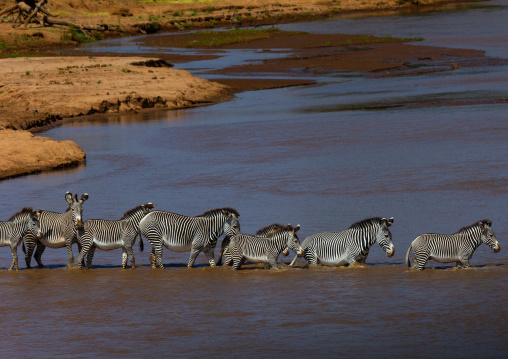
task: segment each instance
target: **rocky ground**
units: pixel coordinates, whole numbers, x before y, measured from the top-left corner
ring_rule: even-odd
[[[48,27],[32,24],[27,28],[13,28],[8,17],[0,17],[0,59],[0,92],[0,179],[85,163],[85,154],[75,143],[68,141],[57,142],[47,138],[35,137],[26,130],[48,125],[59,119],[97,113],[135,111],[147,108],[179,108],[214,103],[231,98],[232,92],[279,86],[266,81],[237,82],[229,80],[221,84],[197,78],[184,71],[172,69],[167,62],[152,58],[124,57],[120,58],[87,56],[75,57],[54,57],[62,50],[93,39],[196,28],[212,28],[221,26],[252,27],[256,25],[318,19],[350,11],[371,11],[380,12],[413,7],[417,4],[426,5],[458,2],[453,0],[385,0],[344,0],[338,1],[320,0],[282,0],[275,2],[267,0],[242,1],[238,0],[197,2],[188,1],[110,0],[87,1],[83,0],[49,0],[47,7],[56,18],[79,24],[106,24],[109,30],[102,32],[89,32],[84,36],[66,27]],[[269,71],[268,66],[278,70],[299,67],[319,71],[327,68],[326,63],[301,63],[296,65],[289,62],[267,65],[258,71]],[[400,52],[406,60],[412,56],[400,43],[393,43],[388,51]],[[322,53],[308,55],[309,60],[326,60]],[[14,3],[10,0],[0,0],[0,11]],[[343,70],[375,71],[374,68],[358,69],[343,67]],[[275,45],[265,44],[253,44],[267,49]],[[362,59],[354,58],[347,63],[361,63]],[[232,69],[232,71],[246,71],[246,69]],[[452,61],[445,66],[456,66]],[[353,56],[363,56],[357,51]],[[384,62],[379,58],[378,67]],[[299,84],[289,81],[286,85]],[[418,56],[423,57],[418,49]]]

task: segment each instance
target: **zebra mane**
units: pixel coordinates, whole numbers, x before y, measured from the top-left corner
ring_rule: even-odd
[[[143,206],[147,206],[149,204],[142,204],[144,205],[139,205],[131,209],[124,213],[122,218],[119,219],[121,220],[125,219],[134,213],[140,210]],[[150,208],[153,208],[153,204],[152,207]]]
[[[196,216],[197,217],[213,217],[220,213],[220,212],[225,211],[228,213],[236,214],[234,215],[237,217],[241,216],[240,215],[235,209],[228,207],[224,207],[226,208],[219,208],[207,211],[204,213],[200,215]]]
[[[285,227],[282,225],[277,223],[273,223],[260,229],[256,232],[256,236],[263,234],[263,233],[268,234],[274,231],[283,227]]]
[[[465,232],[473,227],[478,226],[480,222],[485,224],[489,226],[490,228],[492,225],[492,221],[489,219],[483,219],[478,221],[468,226],[463,227],[456,232],[456,234]]]
[[[367,227],[370,227],[377,224],[380,224],[382,219],[381,217],[372,217],[374,218],[370,218],[359,221],[352,224],[349,228],[350,229],[363,229]]]
[[[28,212],[32,213],[31,212],[34,210],[30,207],[24,207],[24,208],[13,215],[7,220],[9,221],[13,221],[24,214]]]
[[[279,228],[275,229],[264,236],[267,238],[269,238],[275,236],[275,235],[284,231],[291,231],[295,229],[289,224],[287,226],[283,226]]]

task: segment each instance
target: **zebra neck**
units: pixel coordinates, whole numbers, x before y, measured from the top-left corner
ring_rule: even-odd
[[[359,237],[359,241],[361,245],[361,250],[365,250],[369,248],[376,242],[376,232],[373,227],[359,231],[356,235],[358,239]]]
[[[286,239],[285,236],[277,236],[273,238],[268,238],[270,239],[272,243],[274,248],[276,249],[278,253],[282,252],[287,246],[288,248],[288,244]]]
[[[139,226],[140,221],[144,218],[144,215],[141,213],[137,213],[123,219],[122,221],[124,221],[132,224],[135,226]]]
[[[463,232],[459,233],[458,234],[466,241],[471,245],[473,249],[475,249],[479,246],[480,246],[482,242],[481,239],[481,229],[473,227]]]
[[[211,241],[216,241],[224,232],[223,228],[225,220],[220,220],[220,218],[216,218],[214,217],[209,219],[205,220],[206,226],[210,227],[209,228],[210,237],[209,237]]]

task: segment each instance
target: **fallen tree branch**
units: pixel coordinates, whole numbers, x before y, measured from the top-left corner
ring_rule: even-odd
[[[41,9],[43,5],[47,4],[47,0],[40,0],[33,11],[25,20],[24,24],[23,24],[25,29],[26,28],[28,24],[37,14]]]

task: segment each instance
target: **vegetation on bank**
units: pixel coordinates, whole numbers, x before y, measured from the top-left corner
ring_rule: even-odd
[[[200,31],[192,33],[171,36],[165,38],[164,47],[187,48],[216,48],[234,44],[245,43],[258,40],[266,39],[270,39],[287,36],[304,35],[308,33],[293,31],[284,31],[274,27],[258,29],[232,29],[224,31]],[[388,35],[385,37],[380,37],[369,35],[353,35],[343,37],[343,39],[325,42],[321,44],[315,44],[316,47],[329,46],[350,46],[372,44],[394,42],[410,42],[424,40],[421,38],[398,38]]]

